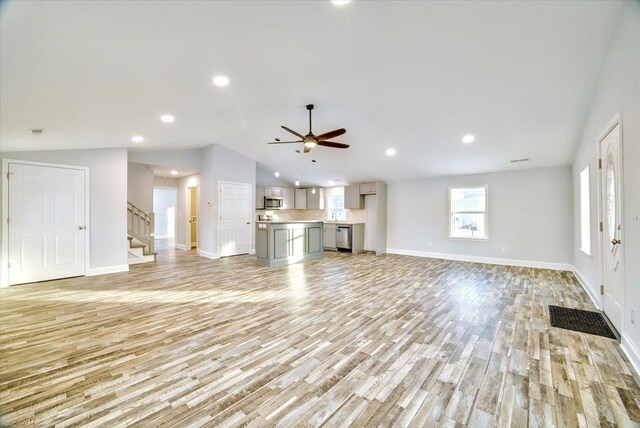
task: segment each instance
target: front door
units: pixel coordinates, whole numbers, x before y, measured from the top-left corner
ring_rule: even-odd
[[[623,255],[624,247],[621,239],[622,227],[622,203],[620,143],[620,128],[618,123],[600,143],[602,165],[600,171],[603,231],[602,247],[603,261],[604,296],[604,312],[618,331],[622,331],[623,321]]]
[[[250,253],[251,224],[251,184],[220,183],[220,234],[219,238],[220,242],[220,257]]]
[[[85,170],[9,163],[9,184],[8,188],[9,210],[9,226],[8,230],[9,250],[9,285],[85,275],[85,190]]]

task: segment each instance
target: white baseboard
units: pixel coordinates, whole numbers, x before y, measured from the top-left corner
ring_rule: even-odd
[[[197,252],[197,254],[201,256],[206,258],[216,260],[214,259],[219,259],[220,257],[218,253],[213,253],[201,250],[202,249],[198,249]]]
[[[623,351],[631,363],[636,372],[640,374],[640,351],[632,342],[625,333],[621,333],[621,342],[620,346]]]
[[[255,255],[256,251],[255,249],[251,249],[249,253],[251,255]]]
[[[175,244],[175,247],[182,250],[186,250],[188,249],[186,245],[180,244]]]
[[[87,272],[85,276],[94,276],[114,273],[125,272],[129,271],[129,265],[128,264],[124,265],[119,265],[109,266],[97,268],[90,268]]]
[[[596,308],[601,309],[600,296],[596,292],[596,291],[592,289],[588,283],[580,273],[575,267],[571,268],[574,275],[584,290],[586,291]]]
[[[440,259],[462,261],[479,263],[503,265],[549,269],[568,271],[572,271],[573,266],[570,264],[534,261],[496,258],[488,257],[460,255],[454,254],[429,252],[410,250],[387,248],[387,253],[392,254],[405,255]]]

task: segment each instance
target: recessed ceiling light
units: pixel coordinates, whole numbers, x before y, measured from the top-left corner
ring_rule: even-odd
[[[386,153],[387,156],[395,156],[396,152],[397,151],[393,148],[388,148],[385,153]]]
[[[347,4],[351,1],[349,0],[332,0],[332,3],[335,5],[342,6]]]
[[[300,185],[300,181],[298,180],[295,181],[295,186],[299,186]]]
[[[142,136],[136,135],[131,138],[131,141],[135,143],[140,143],[144,141],[144,138]]]
[[[160,116],[161,121],[165,123],[171,123],[175,121],[175,120],[174,116],[167,114]]]
[[[329,180],[328,183],[329,186],[334,186],[336,184],[335,181],[331,180]]]
[[[170,173],[172,175],[177,175],[178,173],[178,171],[176,170],[171,170]]]
[[[470,135],[465,135],[462,139],[463,142],[466,143],[472,143],[475,139],[475,137],[473,135],[469,134]]]
[[[280,175],[279,171],[275,171],[275,177],[279,177]]]
[[[221,75],[217,76],[216,75],[213,79],[213,83],[215,86],[222,87],[227,86],[229,83],[229,78],[225,76]]]

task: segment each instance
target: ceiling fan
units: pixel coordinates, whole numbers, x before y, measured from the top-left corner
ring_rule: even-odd
[[[300,143],[304,143],[304,153],[308,153],[311,149],[317,145],[328,147],[345,149],[349,147],[349,145],[341,143],[329,141],[327,140],[345,134],[346,130],[342,128],[316,136],[312,132],[312,122],[311,118],[314,107],[314,104],[310,104],[305,107],[309,112],[309,133],[303,136],[303,135],[285,126],[281,127],[302,140],[290,141],[280,141],[270,142],[267,144],[281,144]]]

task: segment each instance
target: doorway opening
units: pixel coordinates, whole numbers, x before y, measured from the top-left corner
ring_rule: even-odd
[[[186,209],[188,221],[187,238],[187,247],[191,249],[197,248],[198,236],[197,217],[198,219],[197,206],[198,208],[197,199],[197,186],[187,187],[187,209]]]
[[[175,246],[176,228],[176,211],[177,189],[169,187],[154,187],[153,192],[153,211],[155,215],[154,230],[154,236],[160,247],[168,248]]]

